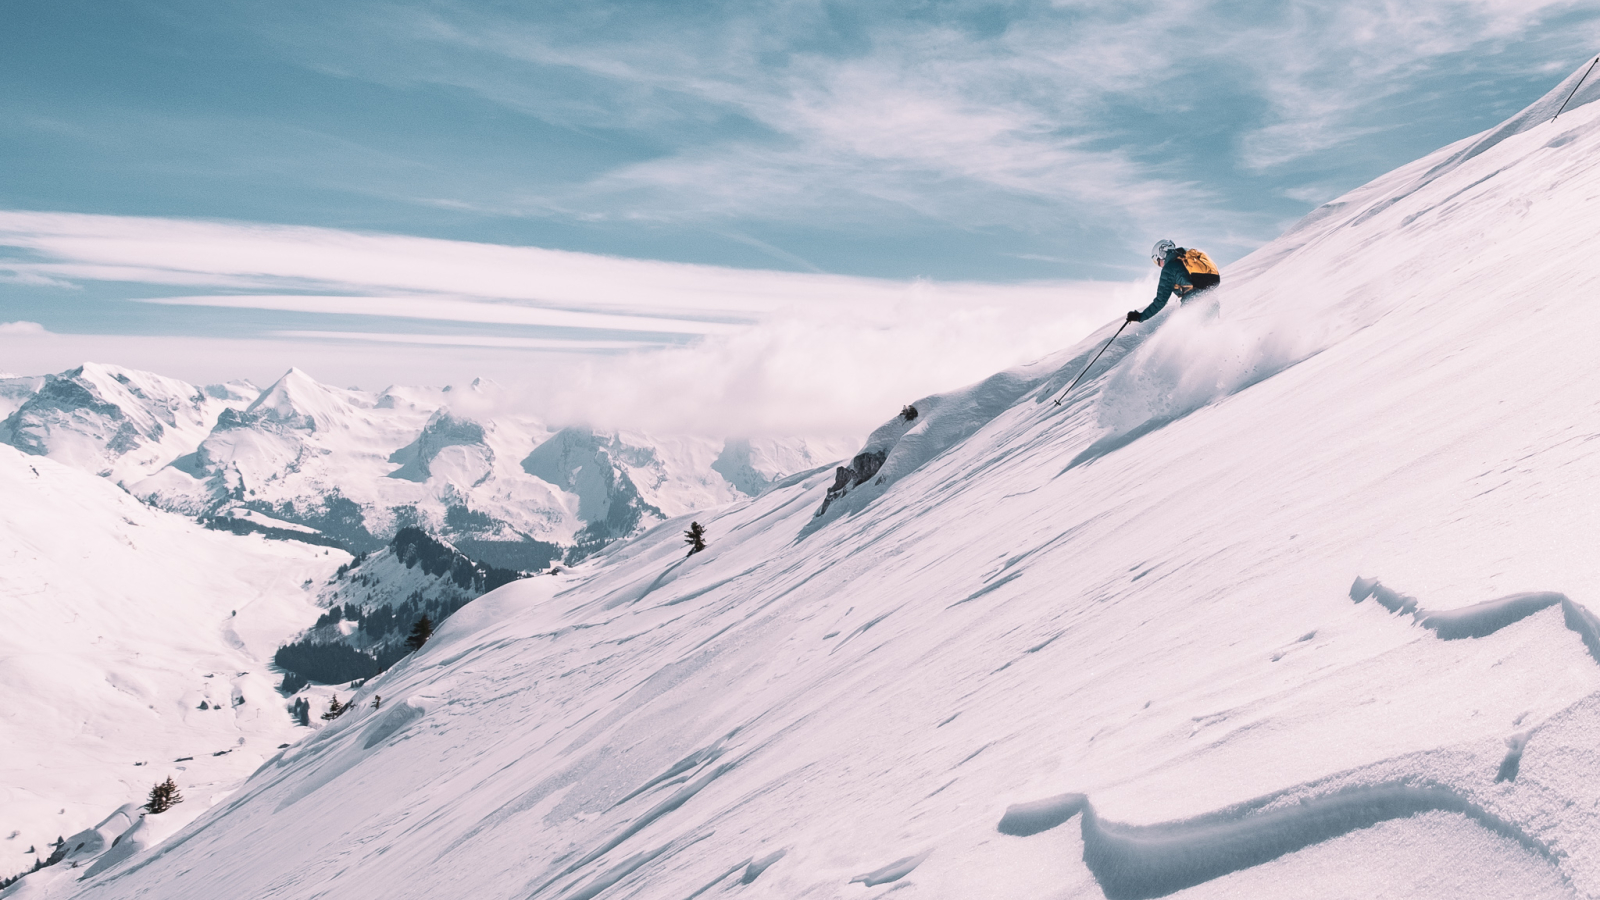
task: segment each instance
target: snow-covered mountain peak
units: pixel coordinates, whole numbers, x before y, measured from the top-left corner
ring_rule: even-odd
[[[203,390],[185,382],[147,372],[91,362],[60,374],[47,376],[31,384],[8,381],[9,394],[20,401],[0,427],[0,439],[27,453],[45,456],[119,482],[133,481],[151,474],[194,447],[214,425],[221,413],[237,409],[249,401],[240,385],[221,385]]]
[[[361,391],[339,389],[320,383],[302,370],[291,368],[244,410],[242,418],[249,421],[266,422],[286,428],[315,432],[348,425],[353,410],[372,409],[377,401]]]
[[[401,463],[401,467],[387,476],[417,482],[426,482],[432,477],[434,462],[450,448],[457,448],[447,466],[453,471],[455,481],[464,481],[464,488],[480,484],[493,474],[495,459],[493,450],[486,441],[486,427],[483,423],[455,415],[448,408],[440,408],[434,412],[415,441],[391,455],[388,461]]]

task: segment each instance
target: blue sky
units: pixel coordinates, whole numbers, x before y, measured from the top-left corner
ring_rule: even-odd
[[[710,313],[688,302],[686,319],[747,326],[790,306],[840,297],[916,296],[911,285],[990,285],[997,304],[1041,285],[1124,284],[1149,276],[1144,251],[1159,236],[1206,248],[1225,264],[1265,242],[1315,205],[1401,164],[1499,122],[1548,90],[1600,48],[1600,2],[1203,2],[568,3],[404,2],[277,3],[16,1],[0,34],[0,211],[14,216],[0,234],[0,321],[37,322],[50,333],[281,341],[288,365],[308,333],[482,335],[482,322],[353,312],[349,303],[217,304],[133,301],[253,293],[388,296],[420,286],[282,272],[227,271],[212,258],[221,231],[197,240],[188,220],[203,220],[283,250],[281,226],[299,226],[297,252],[340,247],[346,235],[385,235],[532,248],[683,265],[599,279],[608,309],[653,317],[656,325],[498,323],[497,340],[567,341],[583,352],[697,340],[695,329],[654,330],[683,295],[654,296],[656,279],[724,278],[724,269],[794,273],[784,289]],[[464,291],[494,301],[594,313],[596,300]],[[162,267],[112,266],[136,241],[165,235]],[[1062,289],[1084,315],[1110,311],[1105,291]],[[504,283],[546,264],[532,255],[506,269]],[[41,211],[110,218],[28,217]]]

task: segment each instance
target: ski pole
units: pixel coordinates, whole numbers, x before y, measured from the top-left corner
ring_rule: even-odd
[[[1596,63],[1600,63],[1600,56],[1596,57],[1577,84],[1569,94],[1550,121],[1553,122],[1557,119],[1567,104],[1573,97],[1595,67]]]
[[[1084,377],[1093,365],[1111,344],[1126,326],[1129,320],[1124,320],[1122,325],[1108,342],[1094,357],[1080,374],[1062,393],[1054,402],[1058,407],[1061,402],[1078,382]]]

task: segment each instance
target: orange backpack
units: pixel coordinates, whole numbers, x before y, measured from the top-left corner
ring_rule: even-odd
[[[1198,249],[1186,249],[1181,252],[1180,261],[1189,275],[1191,282],[1196,289],[1202,289],[1220,284],[1220,272],[1208,256],[1202,251]]]

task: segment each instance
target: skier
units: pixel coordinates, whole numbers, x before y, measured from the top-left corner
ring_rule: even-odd
[[[1171,294],[1176,292],[1183,303],[1190,295],[1197,294],[1220,283],[1220,273],[1207,255],[1202,250],[1181,248],[1170,240],[1164,239],[1157,242],[1152,249],[1152,262],[1162,269],[1155,300],[1143,311],[1130,311],[1127,315],[1127,322],[1141,322],[1151,319],[1166,305]]]

